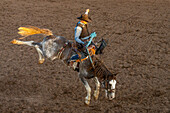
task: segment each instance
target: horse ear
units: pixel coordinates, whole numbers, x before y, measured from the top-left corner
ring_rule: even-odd
[[[115,75],[116,76],[121,72],[117,72],[113,74]]]
[[[113,77],[113,79],[116,79],[116,76],[120,73],[118,72],[114,73],[112,73]]]

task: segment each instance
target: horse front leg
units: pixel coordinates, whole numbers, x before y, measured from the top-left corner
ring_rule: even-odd
[[[43,63],[45,59],[42,51],[40,48],[41,43],[40,45],[40,43],[36,43],[33,41],[22,41],[14,39],[15,40],[11,41],[12,44],[23,45],[34,46],[36,49],[38,53],[39,57],[39,63],[42,64]]]
[[[80,76],[80,78],[83,83],[85,87],[87,92],[87,96],[85,98],[85,104],[88,105],[90,104],[91,96],[91,89],[88,83],[85,78]]]
[[[100,86],[100,82],[99,82],[97,77],[94,78],[94,79],[96,87],[95,92],[94,90],[94,94],[95,100],[97,100],[99,96]]]

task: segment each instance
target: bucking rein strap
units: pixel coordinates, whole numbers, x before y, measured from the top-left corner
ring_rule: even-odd
[[[67,47],[68,42],[66,42],[63,47],[60,48],[58,54],[57,53],[57,58],[59,58],[60,59],[62,54],[65,49],[66,45]],[[80,58],[81,58],[81,54],[79,52],[75,51],[78,55],[79,57]],[[80,60],[81,62],[81,59]]]
[[[90,60],[93,68],[95,68],[92,60],[88,49],[88,46],[91,44],[92,40],[94,37],[91,37],[91,38],[87,45],[86,44],[86,49],[89,55]],[[67,41],[62,48],[61,46],[61,48],[58,53],[57,55],[57,59],[58,57],[60,59],[63,52],[68,43]],[[80,56],[78,57],[82,56],[78,53],[76,53]],[[80,61],[81,61],[81,60],[80,59]]]
[[[60,59],[63,52],[68,43],[69,42],[66,42],[63,47],[61,47],[57,55],[57,59],[58,57]]]

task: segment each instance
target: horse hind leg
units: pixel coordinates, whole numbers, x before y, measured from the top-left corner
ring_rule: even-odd
[[[96,88],[94,92],[94,96],[95,100],[97,100],[99,96],[100,86],[100,82],[99,82],[97,77],[94,78],[94,79],[96,86]]]
[[[91,89],[88,83],[85,79],[84,77],[80,77],[80,78],[83,83],[85,87],[87,92],[87,96],[85,98],[85,104],[88,105],[90,104],[91,96]]]
[[[39,57],[39,64],[43,64],[45,60],[45,58],[42,51],[38,45],[35,45],[35,47],[38,53]]]
[[[12,44],[23,45],[34,46],[32,43],[35,41],[22,41],[14,39],[14,40],[11,41]]]
[[[45,59],[42,51],[40,48],[41,43],[40,45],[40,43],[36,43],[33,41],[22,41],[14,39],[15,40],[11,41],[12,44],[23,45],[34,46],[36,49],[38,53],[39,57],[39,63],[42,64],[43,63]]]

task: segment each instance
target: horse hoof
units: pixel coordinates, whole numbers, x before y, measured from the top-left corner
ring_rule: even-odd
[[[98,100],[98,96],[94,96],[94,99],[97,100]]]
[[[83,103],[88,106],[90,104],[90,100],[87,100]]]
[[[94,96],[94,99],[97,100],[98,100],[98,96]]]
[[[85,100],[85,105],[89,105],[90,103],[90,98],[86,97]]]
[[[39,64],[43,64],[45,60],[46,59],[41,59],[43,60],[39,60]]]
[[[23,44],[23,42],[15,39],[10,42],[13,44],[19,44],[17,45]]]

